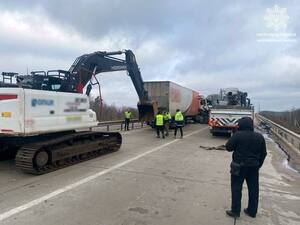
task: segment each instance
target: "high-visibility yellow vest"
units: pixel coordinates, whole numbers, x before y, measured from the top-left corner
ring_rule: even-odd
[[[160,114],[159,114],[157,115],[156,116],[156,126],[163,126],[164,122],[164,116]]]
[[[125,118],[128,119],[132,118],[131,117],[131,112],[124,111],[126,112],[123,114],[125,114]]]
[[[183,121],[184,119],[183,115],[180,111],[176,113],[175,116],[175,121]]]
[[[164,118],[166,121],[171,120],[171,115],[168,111],[164,116]]]

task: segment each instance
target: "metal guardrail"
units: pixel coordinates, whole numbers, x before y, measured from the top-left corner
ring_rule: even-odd
[[[114,121],[107,121],[99,122],[97,127],[106,127],[106,130],[109,131],[110,131],[111,126],[119,125],[120,127],[121,132],[125,127],[125,121],[123,120],[116,120]],[[140,121],[137,119],[132,119],[131,118],[129,127],[132,129],[134,129],[138,127],[134,126],[137,124],[141,124],[140,125],[138,128],[142,128],[144,127],[144,123]]]
[[[294,148],[296,152],[296,153],[300,155],[300,135],[272,121],[271,120],[264,117],[262,115],[256,114],[256,118],[260,121],[262,121],[268,123],[271,127],[272,132],[275,134],[282,140],[290,146]]]

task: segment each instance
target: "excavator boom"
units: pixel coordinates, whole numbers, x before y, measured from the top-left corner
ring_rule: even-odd
[[[157,107],[155,103],[150,101],[147,91],[144,88],[144,84],[134,53],[130,50],[120,51],[108,52],[100,51],[89,54],[82,55],[76,59],[72,65],[69,70],[70,74],[74,77],[77,83],[77,87],[78,92],[82,92],[82,88],[88,84],[91,80],[93,76],[99,73],[118,71],[126,71],[130,77],[132,81],[139,98],[138,108],[139,112],[139,116],[141,120],[145,121],[149,121],[153,119],[153,117],[157,110]],[[125,59],[118,58],[115,56],[125,54]]]
[[[149,100],[147,93],[144,88],[144,83],[138,66],[136,62],[135,56],[131,50],[127,50],[123,51],[105,52],[100,51],[89,54],[83,55],[77,58],[72,65],[69,70],[70,74],[75,75],[78,85],[83,86],[88,84],[92,78],[93,74],[108,72],[121,71],[127,71],[133,83],[137,93],[139,97],[140,103]],[[121,59],[114,56],[121,55],[125,53],[125,59]]]

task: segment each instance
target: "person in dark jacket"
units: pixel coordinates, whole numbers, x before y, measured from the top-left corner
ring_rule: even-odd
[[[244,180],[246,180],[248,191],[249,200],[248,201],[248,207],[244,209],[245,214],[251,217],[255,218],[257,213],[258,204],[259,198],[259,170],[263,164],[265,158],[267,154],[266,149],[265,139],[261,134],[254,132],[253,121],[250,117],[244,117],[239,120],[238,123],[239,128],[228,141],[226,144],[226,149],[233,152],[232,156],[231,169],[231,191],[232,197],[231,210],[227,210],[226,214],[232,217],[240,217],[241,206],[242,190]]]

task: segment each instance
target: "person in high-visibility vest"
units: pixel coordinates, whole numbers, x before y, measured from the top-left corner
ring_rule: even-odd
[[[162,134],[162,138],[165,138],[164,133],[164,117],[160,111],[159,111],[156,116],[155,119],[156,130],[157,134],[157,138],[160,138],[160,131]]]
[[[164,114],[164,127],[166,132],[166,136],[170,135],[169,134],[169,129],[170,123],[172,118],[170,113],[167,111],[165,111]]]
[[[184,117],[182,113],[179,109],[176,110],[175,119],[175,127],[174,138],[176,138],[178,128],[180,130],[181,138],[183,137],[183,132],[182,128],[184,124]]]
[[[131,117],[131,112],[128,110],[124,112],[125,122],[125,132],[127,130],[128,131],[129,130],[129,126]]]

